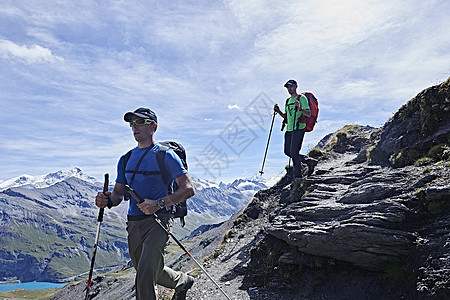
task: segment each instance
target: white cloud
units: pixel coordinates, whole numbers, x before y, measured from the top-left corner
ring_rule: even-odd
[[[341,100],[351,95],[351,98],[358,98],[362,99],[370,95],[374,95],[378,91],[376,86],[375,86],[374,82],[367,80],[357,80],[353,81],[349,81],[343,84],[343,85],[338,91],[337,95],[342,102],[346,102]]]
[[[231,110],[241,110],[240,106],[236,104],[232,105],[228,105],[228,109]]]
[[[259,1],[245,0],[229,0],[227,4],[237,22],[243,31],[257,32],[279,21],[278,16],[284,15],[291,10],[292,1],[272,0],[263,0]]]
[[[2,39],[0,42],[0,56],[5,59],[18,59],[25,62],[29,64],[51,63],[59,61],[63,61],[63,58],[56,56],[52,54],[51,50],[38,45],[34,44],[30,46],[23,45],[19,45],[11,41]]]

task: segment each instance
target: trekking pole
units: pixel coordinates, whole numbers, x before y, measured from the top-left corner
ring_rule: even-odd
[[[91,283],[94,267],[95,260],[99,238],[100,230],[100,226],[103,220],[104,208],[100,208],[98,218],[98,224],[95,243],[94,247],[93,256],[92,256],[89,274],[86,290],[85,300],[88,300],[88,296],[89,288]],[[104,182],[103,193],[105,193],[108,191],[109,179],[109,175],[107,172],[104,176]]]
[[[283,119],[282,126],[281,127],[281,131],[283,131],[287,123],[285,119]]]
[[[154,213],[154,218],[157,223],[165,230],[167,234],[171,236],[174,240],[184,251],[197,265],[207,276],[216,286],[228,300],[232,300],[229,297],[222,289],[218,284],[209,274],[203,267],[189,252],[173,234],[162,224],[158,216]],[[130,187],[130,186],[126,185],[125,186],[126,191],[140,203],[144,202],[144,199],[138,194]]]
[[[269,134],[269,135],[267,143],[264,157],[262,165],[261,171],[258,172],[261,174],[261,177],[264,173],[263,171],[267,154],[270,141],[272,131],[275,117],[276,113],[274,111]]]

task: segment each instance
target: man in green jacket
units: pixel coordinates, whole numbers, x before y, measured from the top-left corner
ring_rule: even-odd
[[[303,95],[298,95],[297,90],[298,85],[296,81],[291,79],[286,82],[284,86],[290,95],[285,104],[285,112],[282,112],[276,103],[274,107],[274,111],[282,116],[286,123],[287,123],[284,144],[284,153],[293,159],[293,183],[302,183],[302,175],[301,162],[308,164],[308,176],[312,174],[318,161],[305,155],[301,155],[300,152],[304,137],[306,124],[301,121],[300,117],[304,116],[309,117],[311,116],[311,112],[307,98]]]

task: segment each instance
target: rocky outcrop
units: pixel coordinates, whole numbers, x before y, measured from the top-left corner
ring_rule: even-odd
[[[307,180],[306,194],[301,197],[291,196],[290,204],[278,211],[276,216],[272,220],[272,226],[268,229],[268,233],[295,246],[301,251],[309,254],[328,257],[351,263],[359,267],[370,270],[379,271],[383,270],[387,264],[400,261],[402,257],[407,256],[416,237],[413,233],[401,230],[401,225],[406,219],[409,208],[404,204],[405,194],[414,192],[414,185],[421,177],[416,178],[417,173],[411,176],[412,185],[403,185],[408,181],[403,174],[381,168],[368,168],[363,166],[343,165],[337,170],[331,170],[320,176],[313,177]]]
[[[390,165],[396,167],[401,167],[413,163],[418,159],[427,156],[439,160],[444,156],[449,157],[448,148],[446,154],[442,153],[446,150],[441,147],[449,144],[450,138],[450,78],[447,81],[439,85],[428,88],[420,93],[401,108],[382,128],[380,138],[378,142],[371,153],[371,158],[376,164]]]

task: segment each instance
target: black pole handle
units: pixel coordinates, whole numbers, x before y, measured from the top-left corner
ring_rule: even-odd
[[[144,202],[144,199],[132,189],[129,185],[125,185],[125,190],[134,198],[139,202],[137,203],[141,203]]]
[[[109,184],[109,175],[107,172],[104,176],[104,184],[103,191],[104,195],[108,190]],[[100,208],[97,222],[102,222],[103,220],[104,208]]]

